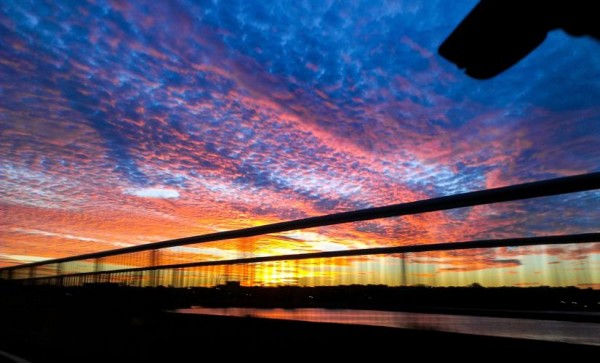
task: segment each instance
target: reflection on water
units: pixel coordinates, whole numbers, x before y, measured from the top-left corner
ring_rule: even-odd
[[[521,319],[420,313],[362,310],[305,308],[301,309],[268,309],[246,308],[197,308],[177,309],[178,313],[264,318],[348,324],[368,325],[401,328],[429,330],[500,337],[508,337],[583,344],[600,346],[600,324],[545,320]]]

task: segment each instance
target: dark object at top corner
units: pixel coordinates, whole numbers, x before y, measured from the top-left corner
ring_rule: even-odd
[[[591,35],[600,41],[600,21],[596,7],[600,2],[591,0],[548,0],[544,1],[528,0],[481,0],[477,6],[469,13],[438,49],[439,54],[466,71],[467,75],[477,79],[489,79],[511,67],[541,44],[550,30],[561,29],[573,36]]]

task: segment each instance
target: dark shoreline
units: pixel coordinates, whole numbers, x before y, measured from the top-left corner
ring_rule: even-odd
[[[0,284],[0,350],[37,362],[180,362],[207,360],[205,356],[210,351],[229,357],[282,361],[291,357],[315,360],[314,358],[351,359],[362,357],[389,359],[390,355],[413,354],[443,358],[452,353],[462,359],[483,359],[479,351],[513,360],[516,353],[535,352],[536,357],[556,358],[562,354],[571,358],[576,354],[599,354],[600,347],[530,340],[479,336],[434,331],[323,323],[169,313],[168,311],[193,305],[292,308],[308,307],[386,310],[529,318],[593,322],[599,324],[597,311],[569,308],[550,313],[542,310],[520,309],[539,303],[549,296],[585,299],[598,297],[599,291],[567,288],[530,290],[491,290],[480,288],[447,289],[409,288],[402,291],[415,293],[410,304],[394,305],[402,295],[392,294],[383,300],[387,293],[401,291],[380,286],[358,286],[330,288],[243,288],[234,285],[208,289],[137,288],[109,285],[94,285],[71,288]],[[483,304],[499,292],[515,292],[525,304],[513,304],[512,309],[500,310],[493,304]],[[434,300],[420,306],[415,303],[433,297],[456,295],[458,291],[466,294],[461,297],[447,300]],[[539,296],[541,300],[527,300],[528,294]],[[476,302],[472,301],[472,296],[480,296]]]
[[[586,289],[571,287],[530,287],[526,288],[504,287],[495,288],[471,287],[390,287],[383,285],[360,285],[305,287],[288,286],[276,287],[243,287],[233,283],[210,288],[134,287],[115,284],[89,284],[73,287],[39,286],[26,286],[0,280],[0,307],[32,305],[32,308],[61,306],[74,308],[85,306],[106,309],[142,311],[170,310],[194,306],[219,307],[282,308],[286,309],[303,308],[348,309],[416,312],[429,313],[559,320],[600,323],[600,290]]]
[[[181,314],[160,312],[138,314],[127,312],[84,310],[13,311],[9,314],[2,313],[3,328],[0,334],[0,349],[35,362],[191,362],[207,360],[206,355],[214,356],[215,351],[223,359],[257,359],[271,361],[323,358],[339,360],[363,357],[387,359],[401,355],[424,355],[430,358],[443,358],[448,354],[459,354],[461,359],[481,359],[482,352],[507,359],[517,354],[535,353],[536,358],[572,357],[581,354],[599,354],[599,347],[518,339],[489,337],[421,330],[399,329],[380,327],[265,319]]]

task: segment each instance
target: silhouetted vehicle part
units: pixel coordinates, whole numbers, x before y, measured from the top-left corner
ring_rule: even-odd
[[[550,30],[561,29],[573,36],[589,35],[600,40],[600,20],[595,6],[598,2],[586,0],[551,0],[545,1],[523,0],[482,0],[463,20],[442,44],[439,48],[439,54],[466,71],[467,75],[477,79],[487,79],[495,76],[514,65],[541,44]]]

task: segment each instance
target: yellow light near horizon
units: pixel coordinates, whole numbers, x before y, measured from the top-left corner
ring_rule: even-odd
[[[293,285],[297,285],[299,276],[298,273],[298,267],[295,261],[277,261],[265,263],[255,266],[254,277],[254,284],[261,286],[272,286]]]

